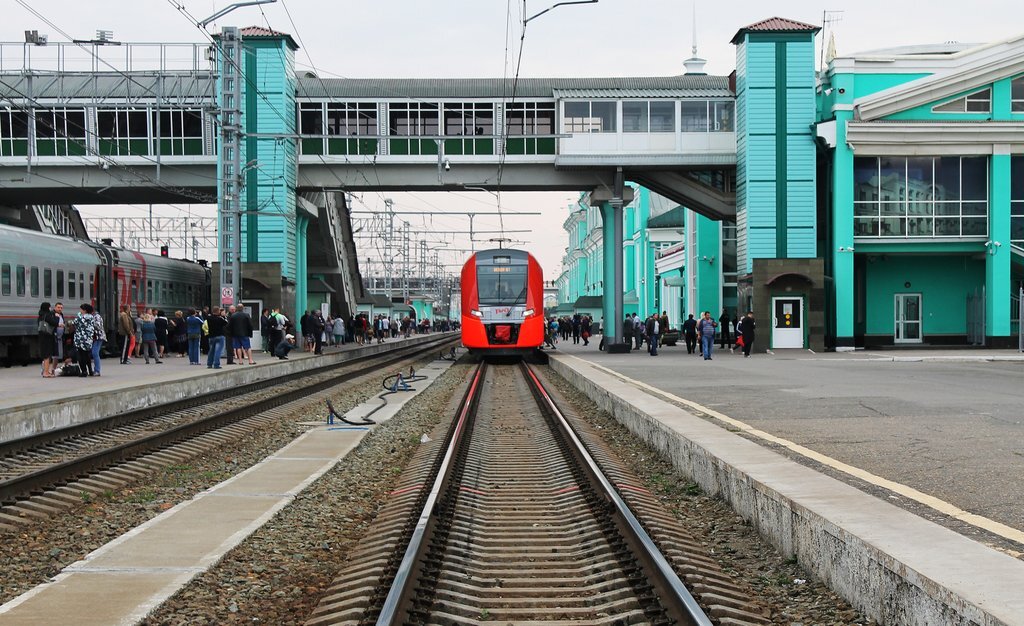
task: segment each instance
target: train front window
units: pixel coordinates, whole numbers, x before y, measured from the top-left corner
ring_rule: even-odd
[[[527,265],[487,265],[478,267],[477,273],[478,283],[479,304],[485,306],[520,305],[524,303],[526,298],[526,289]]]

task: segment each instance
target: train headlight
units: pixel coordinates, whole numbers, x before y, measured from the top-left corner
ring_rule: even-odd
[[[535,313],[534,309],[530,308],[524,310],[523,314],[524,318],[528,317],[532,317]]]
[[[478,310],[473,309],[472,311],[471,309],[471,314],[479,318],[482,318],[482,313]]]

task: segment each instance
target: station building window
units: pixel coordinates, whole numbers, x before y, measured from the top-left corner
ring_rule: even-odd
[[[1011,81],[1011,112],[1024,113],[1024,76],[1021,76]]]
[[[505,109],[506,131],[506,153],[512,155],[552,155],[556,153],[556,142],[554,137],[547,137],[555,134],[555,102],[517,102],[508,104]]]
[[[937,238],[942,237],[985,237],[988,232],[988,160],[984,157],[854,157],[854,235],[860,237]]]
[[[203,117],[200,109],[170,109],[152,113],[152,126],[154,134],[159,140],[159,150],[162,155],[204,155],[203,126]]]
[[[443,104],[444,126],[444,136],[449,137],[460,137],[455,139],[445,139],[445,154],[459,155],[464,154],[494,154],[494,104],[489,102],[456,102]]]
[[[1024,155],[1011,157],[1011,243],[1024,248]]]
[[[991,89],[984,89],[973,93],[952,101],[933,107],[932,111],[939,113],[987,113],[991,111]]]
[[[101,110],[97,111],[97,122],[98,150],[101,155],[121,156],[132,155],[150,155],[148,116],[147,111],[143,109],[130,108],[125,109]]]
[[[6,108],[0,110],[0,156],[28,156],[28,124],[29,116],[27,112]]]
[[[675,132],[676,127],[675,118],[675,101],[653,100],[622,101],[623,117],[623,132],[651,133],[666,132]]]
[[[55,108],[53,109],[40,109],[35,111],[36,153],[40,156],[72,156],[83,155],[87,153],[86,140],[85,109]]]
[[[429,102],[410,102],[406,103],[393,103],[389,105],[388,119],[389,129],[389,153],[396,155],[437,155],[438,147],[434,137],[440,136],[439,108],[437,103]],[[409,139],[397,139],[393,137],[409,137]],[[415,137],[430,137],[427,139],[415,139]]]
[[[616,119],[617,101],[570,101],[564,103],[563,116],[564,132],[569,133],[598,133],[615,132],[617,128]]]

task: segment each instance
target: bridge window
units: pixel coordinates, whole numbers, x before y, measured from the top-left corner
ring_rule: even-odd
[[[146,155],[150,153],[149,144],[149,136],[148,115],[146,109],[130,109],[98,110],[97,119],[99,151],[100,155]]]
[[[1011,161],[1011,241],[1018,246],[1024,247],[1024,156],[1012,156]]]
[[[712,113],[712,126],[711,128],[712,132],[734,132],[734,115],[735,103],[732,101],[712,101],[710,105]]]
[[[36,110],[35,115],[36,143],[37,156],[59,156],[86,155],[86,140],[85,109],[57,108],[55,109]]]
[[[410,137],[425,136],[431,139],[391,139],[389,143],[389,150],[392,155],[434,155],[438,153],[437,142],[432,138],[440,135],[438,104],[432,103],[408,102],[410,103],[393,103],[389,105],[389,135]]]
[[[623,132],[637,132],[641,133],[658,132],[675,132],[675,101],[624,101],[622,105],[623,109]]]
[[[161,155],[202,155],[204,152],[202,111],[196,109],[180,109],[176,110],[164,110],[152,113],[152,127],[159,140],[159,149]]]
[[[328,103],[326,119],[327,149],[328,154],[352,155],[357,154],[377,154],[378,119],[377,104],[372,102],[364,103],[353,103]]]
[[[555,102],[519,102],[506,104],[505,115],[507,132],[506,147],[507,154],[516,155],[526,155],[555,154],[556,150],[555,138],[545,136],[555,134]]]
[[[14,111],[8,108],[0,110],[0,156],[28,156],[28,112]]]
[[[681,132],[708,132],[708,101],[681,101]]]
[[[854,163],[854,235],[861,237],[884,237],[917,238],[940,237],[984,237],[988,231],[988,162],[986,157],[922,157],[900,158],[857,157]]]
[[[466,102],[462,103],[443,103],[444,119],[444,132],[445,136],[468,137],[465,139],[445,139],[445,153],[454,155],[469,154],[494,154],[494,104],[483,102]]]
[[[616,115],[617,101],[577,101],[564,103],[563,118],[565,133],[594,133],[615,132],[617,127],[616,122]]]

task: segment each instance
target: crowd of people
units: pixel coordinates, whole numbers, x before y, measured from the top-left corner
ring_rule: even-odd
[[[578,344],[582,341],[584,346],[589,345],[589,339],[597,330],[591,315],[577,313],[572,316],[557,317],[553,316],[549,319],[545,327],[545,346],[555,349],[559,339],[567,342],[571,336],[574,344]]]
[[[633,350],[640,350],[646,343],[648,353],[652,356],[657,356],[659,347],[665,345],[666,337],[675,332],[675,339],[681,338],[685,340],[688,354],[698,354],[706,360],[712,360],[716,340],[722,349],[728,347],[731,353],[740,349],[745,357],[749,357],[755,338],[756,321],[752,310],[741,317],[731,318],[728,311],[724,311],[717,321],[712,318],[710,311],[704,311],[698,320],[691,313],[678,330],[671,329],[667,311],[653,312],[645,319],[633,313],[624,317],[621,328],[622,340],[631,345]],[[600,331],[600,322],[595,322],[590,315],[577,313],[571,316],[552,317],[548,320],[545,330],[545,347],[555,348],[559,340],[566,341],[571,337],[574,344],[589,345],[589,338]],[[599,349],[605,348],[603,338]]]
[[[117,315],[116,330],[121,364],[128,365],[141,359],[147,364],[162,364],[167,357],[189,358],[189,365],[202,365],[202,355],[206,356],[205,365],[211,369],[221,369],[222,356],[229,365],[256,364],[250,338],[254,336],[255,324],[243,305],[176,310],[169,316],[162,309],[142,308],[133,311],[128,305],[123,305]],[[446,320],[413,319],[409,317],[390,319],[385,315],[370,316],[364,312],[354,316],[324,316],[320,310],[304,311],[296,325],[278,307],[263,309],[258,324],[262,352],[286,360],[291,351],[299,347],[315,355],[322,355],[324,345],[341,346],[350,343],[366,344],[376,340],[379,344],[390,338],[453,329],[454,324]],[[43,377],[70,376],[101,376],[102,365],[101,356],[108,341],[104,320],[92,304],[83,303],[75,315],[65,313],[63,304],[43,302],[40,307],[37,320]]]

